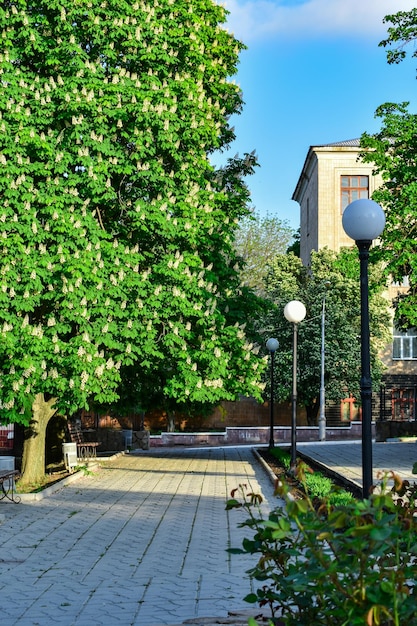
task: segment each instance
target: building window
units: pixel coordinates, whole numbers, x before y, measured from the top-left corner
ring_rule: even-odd
[[[0,425],[0,448],[13,448],[14,444],[14,424],[9,425]]]
[[[356,200],[369,197],[369,180],[368,176],[356,175],[341,175],[341,208],[343,212],[347,205]]]
[[[415,328],[412,328],[405,332],[394,329],[393,340],[393,360],[410,360],[417,359],[417,332]]]
[[[392,391],[392,419],[402,421],[413,421],[415,418],[415,389],[397,389]]]

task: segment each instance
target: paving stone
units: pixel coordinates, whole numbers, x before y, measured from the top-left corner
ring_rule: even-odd
[[[225,553],[238,522],[224,510],[229,489],[236,487],[236,481],[251,475],[254,488],[264,490],[271,498],[272,487],[249,449],[182,450],[160,450],[120,457],[78,483],[74,482],[43,500],[27,502],[6,510],[0,538],[1,554],[8,556],[0,564],[0,588],[7,610],[3,613],[2,626],[45,625],[45,611],[56,616],[56,625],[82,626],[89,622],[95,626],[148,626],[159,621],[166,623],[180,622],[212,606],[226,614],[232,597],[241,605],[245,577],[244,570]]]
[[[230,545],[239,547],[248,530],[238,526],[247,517],[244,511],[225,511],[225,502],[233,489],[243,482],[264,496],[263,513],[281,502],[273,496],[273,482],[249,447],[231,448],[180,449],[156,449],[119,457],[92,474],[39,501],[0,505],[0,591],[2,598],[1,626],[45,626],[53,615],[54,626],[214,626],[221,624],[247,626],[248,618],[257,614],[257,607],[249,607],[242,599],[253,588],[245,571],[255,563],[252,555],[230,555],[226,551]],[[352,477],[360,475],[360,445],[356,444],[303,444],[303,451]],[[374,448],[374,468],[398,469],[403,476],[410,477],[415,447],[409,444],[377,444]],[[269,624],[266,618],[259,624]]]

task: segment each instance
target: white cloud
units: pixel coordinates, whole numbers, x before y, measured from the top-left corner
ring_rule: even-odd
[[[322,36],[371,36],[375,35],[384,37],[387,27],[382,21],[385,16],[400,11],[409,11],[415,7],[415,0],[293,0],[225,0],[224,4],[230,12],[227,25],[228,30],[245,43],[256,40],[272,39],[276,36],[283,38],[316,38]]]

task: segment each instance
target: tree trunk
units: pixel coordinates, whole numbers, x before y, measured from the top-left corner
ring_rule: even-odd
[[[45,474],[45,453],[46,429],[49,421],[57,410],[54,406],[57,398],[52,398],[46,402],[43,394],[40,393],[36,395],[32,405],[32,418],[28,426],[25,430],[25,434],[22,463],[22,475],[18,483],[23,486],[41,482]]]
[[[308,426],[317,426],[318,422],[318,416],[320,405],[320,404],[319,400],[315,400],[313,404],[305,406],[306,410],[307,422]]]
[[[168,411],[167,414],[167,432],[175,432],[175,411]]]

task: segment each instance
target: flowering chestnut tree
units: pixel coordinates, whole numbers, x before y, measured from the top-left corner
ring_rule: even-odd
[[[0,419],[4,422],[20,422],[28,426],[23,459],[24,480],[31,482],[44,472],[44,435],[48,419],[57,411],[68,415],[92,402],[105,403],[116,401],[124,370],[150,379],[153,371],[165,370],[164,394],[180,402],[215,402],[241,394],[259,396],[259,371],[263,366],[244,330],[247,309],[256,304],[250,291],[241,291],[233,242],[238,220],[248,212],[249,193],[243,179],[256,165],[253,154],[229,160],[226,166],[216,172],[208,159],[211,152],[226,148],[234,136],[227,119],[242,108],[241,90],[228,78],[234,74],[242,44],[222,28],[226,11],[211,0],[37,0],[12,0],[1,4],[0,15],[0,188],[2,203],[0,211],[0,364]]]

